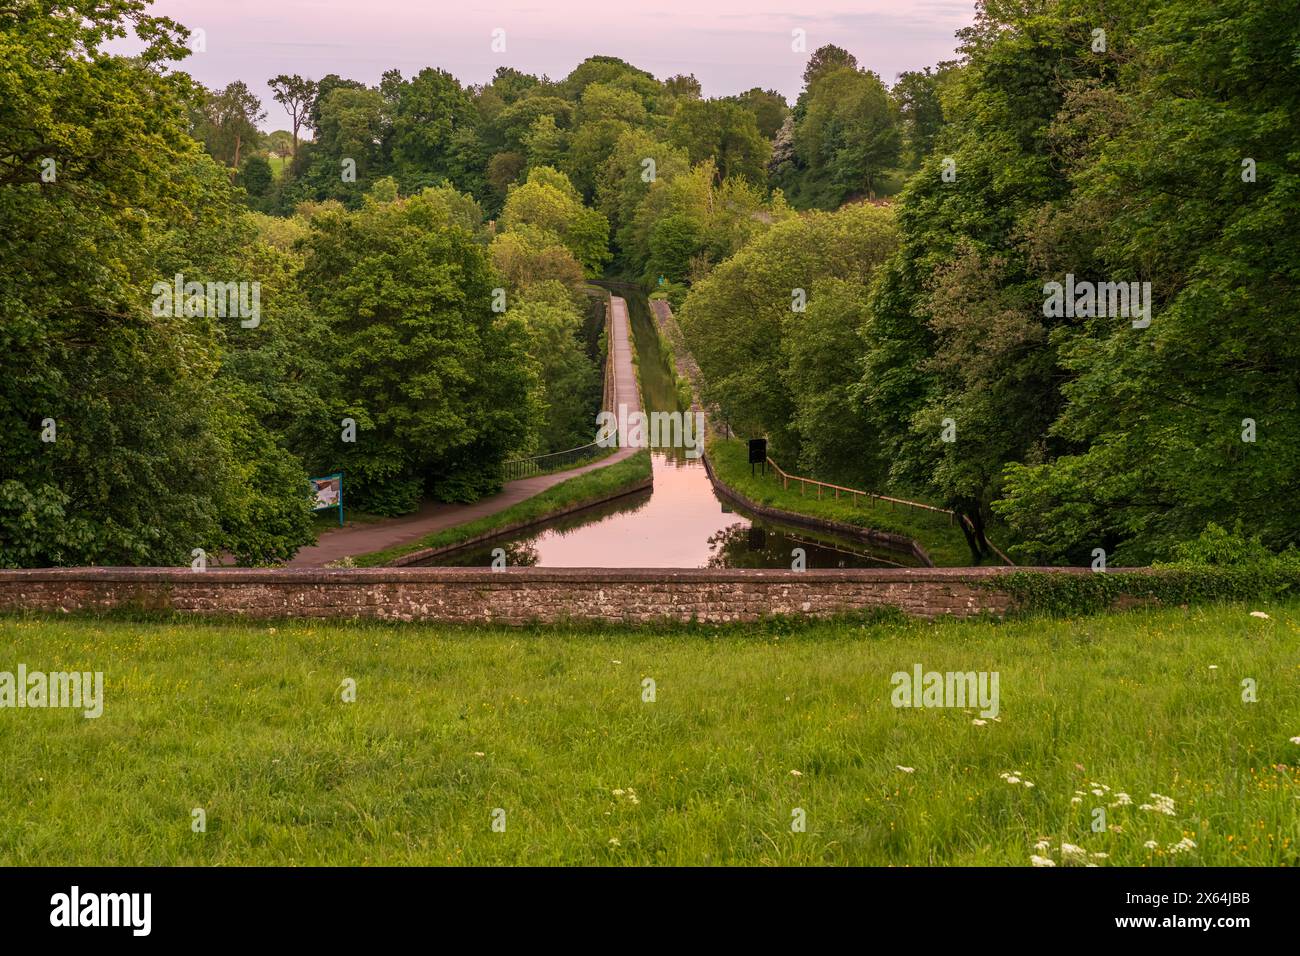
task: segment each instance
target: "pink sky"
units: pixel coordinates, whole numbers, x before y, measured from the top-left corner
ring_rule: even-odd
[[[730,95],[754,86],[775,89],[794,101],[807,54],[791,52],[791,30],[806,30],[808,52],[827,42],[843,46],[890,84],[902,70],[921,68],[954,56],[954,32],[974,20],[974,0],[660,0],[643,4],[621,0],[567,0],[555,3],[469,0],[460,4],[403,0],[155,0],[150,11],[206,32],[207,52],[190,55],[181,66],[209,87],[243,79],[263,100],[268,113],[267,130],[286,126],[286,117],[265,86],[266,78],[282,72],[318,78],[330,71],[374,85],[385,69],[398,68],[406,77],[427,66],[442,67],[467,84],[486,82],[500,64],[560,79],[588,54],[616,55],[661,78],[678,73],[693,73],[701,82],[706,96]],[[492,30],[505,29],[506,52],[492,52]]]

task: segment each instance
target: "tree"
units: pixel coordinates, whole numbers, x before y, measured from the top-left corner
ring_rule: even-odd
[[[449,180],[462,189],[474,185],[467,181],[467,166],[477,165],[473,159],[467,164],[461,161],[462,151],[479,146],[474,132],[476,119],[472,102],[455,77],[445,71],[425,68],[407,82],[395,70],[385,75],[381,90],[392,110],[392,156],[394,171],[403,187],[408,191]],[[468,139],[460,138],[462,133],[468,134]]]
[[[471,501],[500,487],[500,463],[509,452],[524,446],[539,414],[534,402],[535,376],[526,357],[527,334],[518,321],[492,311],[496,283],[484,248],[472,234],[450,222],[445,207],[430,194],[387,202],[375,201],[354,212],[325,211],[312,218],[304,274],[312,305],[329,319],[345,401],[359,413],[357,443],[338,447],[333,463],[351,476],[357,506],[389,515],[413,510],[425,494],[447,501]]]
[[[518,152],[504,152],[494,155],[488,164],[486,175],[487,182],[500,201],[504,199],[510,186],[516,182],[527,165],[527,158]]]
[[[857,204],[833,213],[815,213],[775,223],[693,286],[679,315],[680,324],[703,375],[707,400],[718,403],[731,425],[745,435],[769,435],[777,460],[798,461],[802,442],[795,422],[797,404],[786,369],[792,354],[782,344],[804,334],[806,314],[794,307],[813,292],[819,279],[836,278],[863,288],[896,246],[896,232],[890,211]]]
[[[306,126],[316,132],[320,131],[320,106],[333,91],[340,88],[358,90],[366,90],[366,85],[358,81],[343,78],[336,74],[331,73],[324,76],[316,84],[315,94],[308,109],[305,121]]]
[[[639,207],[655,183],[669,181],[689,171],[689,162],[684,151],[662,141],[649,131],[634,128],[620,135],[612,152],[598,172],[596,178],[596,205],[609,221],[611,230],[622,253],[626,254],[633,251],[635,240],[630,231]]]
[[[766,164],[770,154],[770,147],[759,132],[754,114],[736,103],[723,100],[682,101],[673,115],[669,128],[669,139],[676,145],[686,150],[692,165],[708,159],[713,161],[720,179],[730,176],[742,176],[756,183],[764,182]]]
[[[753,114],[760,133],[765,139],[772,140],[781,128],[789,112],[785,97],[775,91],[754,87],[734,99]]]
[[[316,98],[317,86],[315,82],[297,75],[280,74],[268,81],[268,85],[273,92],[274,99],[282,105],[290,116],[292,127],[293,158],[297,157],[298,136],[299,130],[307,119],[309,111]]]
[[[245,159],[238,178],[238,184],[244,188],[250,196],[259,198],[264,197],[270,192],[274,179],[270,165],[267,159],[262,156],[250,156]]]
[[[285,130],[275,130],[266,136],[264,146],[269,154],[286,159],[294,158],[295,153],[295,146],[291,134]]]
[[[243,81],[234,81],[222,90],[207,97],[204,110],[207,121],[212,130],[217,150],[214,154],[236,170],[240,167],[242,146],[248,142],[255,142],[259,136],[258,124],[267,117],[259,99],[251,92]]]
[[[703,248],[700,224],[693,218],[681,212],[661,219],[656,223],[650,237],[650,254],[647,266],[648,274],[681,284],[689,279],[692,260]]]
[[[664,81],[664,90],[673,97],[688,99],[701,99],[702,89],[700,82],[693,74],[687,75],[677,74]]]
[[[564,161],[568,152],[568,134],[558,127],[554,116],[548,114],[537,117],[529,131],[523,138],[528,168],[544,166],[559,168]]]
[[[391,116],[388,105],[380,91],[341,84],[333,88],[318,105],[317,136],[310,149],[302,149],[300,160],[310,164],[302,174],[300,185],[307,194],[319,199],[338,198],[355,205],[360,200],[360,192],[355,184],[342,180],[343,166],[346,162],[360,184],[388,172],[387,146],[391,133]]]
[[[541,117],[550,116],[554,124],[560,128],[567,129],[572,125],[575,109],[575,105],[558,97],[537,95],[520,100],[503,109],[494,119],[492,125],[500,139],[502,151],[518,151]]]
[[[535,285],[542,282],[558,282],[569,290],[575,300],[582,295],[586,282],[583,268],[570,251],[552,232],[523,223],[496,235],[491,241],[490,254],[495,271],[505,280],[507,292],[510,298],[526,296]]]
[[[587,354],[582,340],[583,316],[569,290],[556,280],[546,280],[531,286],[510,310],[512,317],[522,322],[528,336],[528,351],[537,369],[539,387],[535,397],[545,416],[538,433],[538,448],[545,451],[562,450],[589,443],[593,438],[601,391],[601,369]]]
[[[805,89],[810,89],[820,77],[830,72],[841,69],[857,71],[858,65],[855,57],[846,50],[833,44],[827,44],[814,51],[805,67],[802,77]]]
[[[870,193],[883,170],[897,160],[900,144],[896,110],[879,78],[875,74],[842,67],[820,72],[808,89],[804,116],[796,126],[794,140],[795,150],[811,177],[823,179],[834,187],[837,201],[861,192]]]
[[[901,74],[891,92],[896,102],[901,121],[903,134],[913,165],[917,165],[931,149],[935,138],[943,124],[944,118],[939,92],[939,77],[928,67],[921,71],[906,71]]]
[[[548,167],[539,167],[530,171],[527,182],[511,189],[501,216],[501,228],[509,230],[526,224],[551,232],[570,249],[589,275],[597,275],[609,257],[608,242],[608,221],[598,212],[583,205],[580,197],[563,173]]]
[[[1150,326],[1135,328],[1129,316],[1112,314],[1056,319],[1060,412],[1047,430],[1048,455],[1021,458],[1007,465],[1005,496],[994,506],[1020,538],[1018,553],[1033,560],[1084,562],[1098,546],[1115,562],[1136,563],[1171,557],[1209,525],[1238,526],[1274,551],[1300,544],[1300,519],[1289,503],[1300,489],[1300,350],[1296,337],[1300,250],[1294,218],[1300,134],[1291,119],[1300,109],[1294,51],[1300,28],[1282,5],[1217,1],[1172,4],[1154,18],[1133,17],[1107,32],[1136,31],[1117,71],[1107,55],[1092,58],[1098,81],[1057,87],[1061,99],[1044,141],[1069,174],[1069,196],[1033,219],[1025,244],[1035,253],[1036,286],[1072,271],[1080,280],[1150,282]],[[1069,24],[1076,37],[1087,24]],[[1242,63],[1277,65],[1243,69]]]

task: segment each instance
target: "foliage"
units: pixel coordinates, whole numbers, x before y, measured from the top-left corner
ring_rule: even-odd
[[[501,226],[507,230],[523,226],[531,226],[553,234],[567,247],[589,275],[598,275],[603,264],[608,258],[608,223],[600,212],[584,206],[580,197],[563,174],[548,167],[538,167],[530,171],[526,182],[511,189],[501,215]]]
[[[0,249],[0,293],[7,305],[0,323],[0,415],[7,438],[0,455],[0,564],[11,566],[78,564],[188,564],[196,547],[217,560],[225,550],[250,563],[283,557],[310,538],[305,472],[285,453],[283,439],[252,413],[253,389],[230,389],[218,375],[223,354],[259,336],[235,319],[154,309],[155,285],[183,271],[189,280],[248,278],[251,268],[229,179],[188,135],[192,84],[161,66],[185,54],[185,31],[171,20],[143,15],[142,4],[123,2],[45,2],[0,12],[0,170],[0,222],[7,240]],[[105,40],[130,29],[142,40],[143,52],[133,60],[109,55],[101,48]]]
[[[896,238],[893,217],[887,210],[860,204],[832,213],[815,213],[775,223],[693,286],[679,317],[688,344],[703,373],[705,399],[718,404],[732,425],[745,435],[769,435],[776,456],[797,461],[801,452],[800,430],[795,420],[798,392],[808,394],[820,387],[789,368],[792,359],[807,370],[813,363],[812,346],[785,346],[804,336],[808,313],[797,309],[801,301],[817,297],[819,279],[836,278],[862,286],[869,282],[875,269],[894,249]],[[817,326],[834,326],[840,319],[826,312],[818,312]]]
[[[530,399],[535,379],[524,353],[525,333],[518,320],[492,312],[494,280],[485,248],[462,226],[454,223],[434,193],[370,204],[355,212],[325,211],[312,218],[303,277],[312,305],[329,318],[345,410],[358,422],[357,442],[337,445],[334,461],[351,479],[358,508],[380,514],[414,510],[422,493],[447,501],[469,501],[500,487],[500,463],[509,451],[523,444],[537,412]]]

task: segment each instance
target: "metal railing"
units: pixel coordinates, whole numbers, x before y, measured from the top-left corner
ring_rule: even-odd
[[[784,489],[788,489],[790,481],[799,481],[801,494],[805,494],[807,486],[811,485],[816,488],[818,499],[822,498],[825,490],[830,488],[837,500],[842,494],[850,496],[851,503],[856,507],[860,496],[867,498],[869,505],[874,506],[877,501],[886,503],[892,508],[901,506],[948,515],[951,524],[960,520],[967,529],[974,533],[975,529],[969,518],[954,511],[922,503],[847,487],[786,473],[768,456],[767,462],[780,478]],[[1008,566],[1014,566],[1014,562],[985,537],[984,540],[992,551]]]
[[[502,462],[503,481],[512,481],[564,469],[601,456],[611,450],[607,446],[593,442],[586,445],[562,451],[527,458]]]

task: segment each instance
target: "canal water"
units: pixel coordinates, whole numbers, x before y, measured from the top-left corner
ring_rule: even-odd
[[[538,526],[437,557],[429,563],[441,566],[488,566],[495,548],[504,549],[508,566],[576,567],[745,568],[790,568],[794,548],[803,548],[808,568],[853,568],[916,565],[915,557],[883,548],[876,550],[860,541],[813,532],[754,516],[721,500],[715,492],[701,460],[688,458],[682,449],[652,449],[654,487]],[[632,289],[614,288],[627,302],[638,359],[643,398],[648,411],[677,411],[676,385],[645,298]]]

